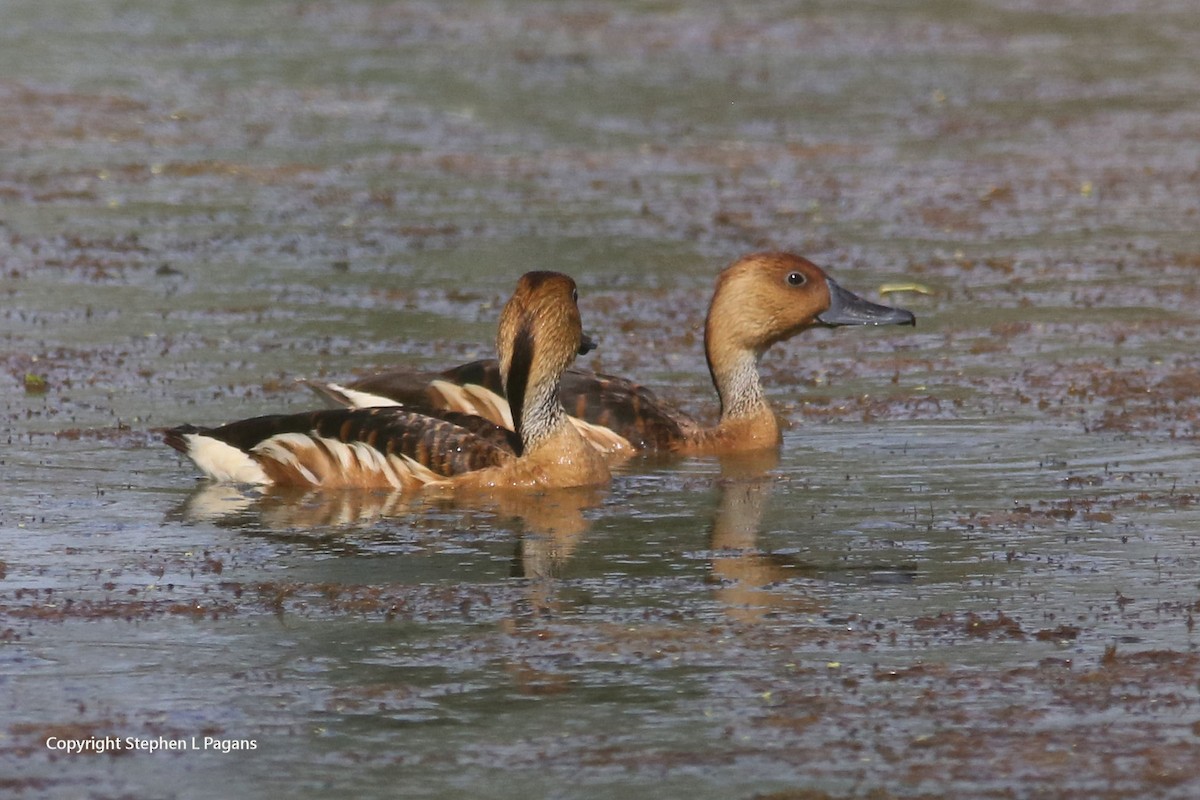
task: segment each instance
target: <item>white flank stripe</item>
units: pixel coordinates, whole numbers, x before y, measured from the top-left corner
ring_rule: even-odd
[[[402,485],[408,482],[407,478],[411,478],[411,472],[400,457],[393,454],[386,457],[392,478],[394,480]]]
[[[581,419],[571,416],[567,417],[587,442],[599,452],[606,455],[630,451],[633,447],[628,440],[606,427],[593,424]]]
[[[184,434],[184,438],[188,445],[187,454],[202,471],[210,478],[219,481],[253,484],[267,484],[272,483],[259,464],[245,452],[212,437],[201,434]]]
[[[386,478],[391,486],[396,489],[402,488],[402,483],[398,481],[396,476],[390,465],[386,455],[374,447],[363,442],[355,442],[348,445],[354,450],[359,462],[364,469],[381,475]],[[329,446],[334,446],[332,441]]]
[[[355,455],[357,451],[352,444],[344,443],[338,440],[312,435],[312,439],[320,441],[334,455],[343,474],[350,474],[356,467]]]
[[[410,457],[402,454],[398,456],[394,454],[388,457],[392,467],[398,475],[407,476],[411,481],[415,481],[422,485],[445,480],[445,476],[439,475]]]
[[[475,384],[467,384],[463,386],[464,392],[486,407],[490,407],[493,412],[487,416],[493,419],[500,418],[503,422],[503,426],[512,431],[515,427],[510,406],[506,399],[486,388]]]
[[[317,477],[297,456],[295,450],[313,447],[313,438],[305,434],[289,433],[274,436],[253,447],[253,452],[265,457],[296,469],[306,481],[315,486],[321,485],[321,481]]]
[[[473,402],[459,385],[438,379],[431,381],[430,388],[441,395],[443,404],[449,410],[467,413],[479,413]]]
[[[357,390],[334,383],[327,383],[326,388],[337,396],[344,405],[353,408],[394,407],[403,405],[392,399],[383,396]]]
[[[483,417],[511,430],[514,426],[509,405],[504,398],[484,387],[474,384],[459,385],[438,379],[430,382],[430,388],[440,394],[446,409],[473,414]]]

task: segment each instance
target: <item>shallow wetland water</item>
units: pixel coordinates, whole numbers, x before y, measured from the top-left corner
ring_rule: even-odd
[[[107,797],[1194,797],[1200,794],[1200,654],[1193,620],[1200,608],[1200,355],[1200,12],[1189,2],[649,3],[24,2],[0,9],[0,349],[5,448],[0,456],[0,795],[26,798]],[[578,278],[584,322],[602,344],[585,365],[636,377],[690,409],[715,411],[699,328],[716,271],[740,254],[767,247],[804,252],[854,291],[913,310],[916,329],[814,331],[770,351],[762,363],[771,398],[790,425],[778,459],[632,461],[605,492],[539,498],[501,508],[461,508],[353,493],[325,496],[205,488],[154,430],[317,405],[296,378],[341,379],[398,362],[433,367],[489,354],[498,307],[521,271],[553,267]],[[254,743],[255,750],[65,754],[45,742],[109,737]]]

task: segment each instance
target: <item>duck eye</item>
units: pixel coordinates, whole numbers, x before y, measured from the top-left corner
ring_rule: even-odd
[[[786,279],[789,285],[794,286],[799,286],[804,284],[806,280],[805,276],[801,272],[795,271],[788,274]]]
[[[576,289],[572,291],[572,298],[573,302],[578,303],[578,293],[577,289]]]

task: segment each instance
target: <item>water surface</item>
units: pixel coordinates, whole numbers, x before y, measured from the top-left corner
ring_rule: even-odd
[[[1200,15],[1187,3],[812,3],[700,4],[118,3],[10,2],[0,14],[0,232],[5,440],[0,542],[0,785],[18,797],[539,796],[847,797],[938,796],[1191,797],[1198,789],[1197,640],[1197,270],[1200,266]],[[585,325],[602,340],[588,365],[636,377],[692,410],[715,412],[699,342],[713,275],[737,255],[765,247],[805,252],[852,290],[914,310],[917,329],[815,331],[772,350],[762,364],[772,401],[791,424],[778,460],[632,461],[602,494],[464,509],[353,493],[330,496],[212,490],[159,441],[154,429],[314,406],[297,377],[346,377],[396,362],[433,367],[489,354],[497,311],[520,272],[561,269],[578,278]],[[64,755],[47,739],[251,740],[254,751]]]

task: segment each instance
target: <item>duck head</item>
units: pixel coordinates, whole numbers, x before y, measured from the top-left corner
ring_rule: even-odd
[[[583,333],[578,304],[578,296],[575,281],[562,273],[534,270],[520,277],[514,293],[502,311],[497,337],[497,347],[502,378],[517,433],[524,439],[534,432],[528,430],[532,410],[541,421],[555,419],[562,405],[556,397],[562,372],[581,354],[593,349],[596,343]]]
[[[706,322],[705,349],[711,376],[722,402],[722,418],[770,414],[759,381],[756,362],[771,345],[790,338],[807,329],[820,326],[915,324],[915,317],[908,311],[872,303],[838,286],[821,268],[804,258],[789,253],[765,252],[744,256],[720,273]]]
[[[818,326],[871,325],[914,325],[916,317],[908,311],[873,303],[841,287],[820,268],[807,259],[789,253],[765,252],[744,256],[719,274],[706,325],[706,349],[735,349],[759,355],[775,343],[788,339],[807,329]]]

